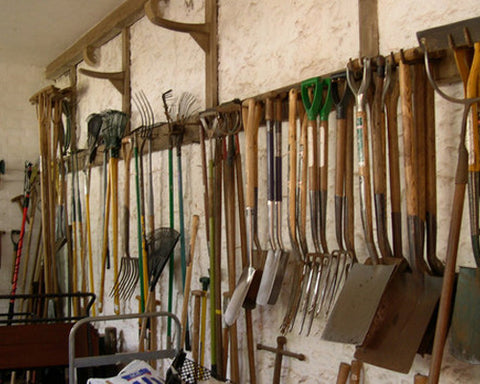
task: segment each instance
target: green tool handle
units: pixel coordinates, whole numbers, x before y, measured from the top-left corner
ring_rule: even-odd
[[[174,197],[173,174],[173,152],[170,147],[168,151],[169,187],[169,214],[170,228],[174,228]],[[168,301],[167,306],[169,312],[172,312],[173,302],[173,289],[174,267],[174,256],[173,251],[170,256],[169,265],[168,297]],[[167,348],[171,348],[172,323],[170,318],[168,318],[167,323]]]

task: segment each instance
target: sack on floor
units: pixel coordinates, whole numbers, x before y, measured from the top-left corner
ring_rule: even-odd
[[[164,380],[160,378],[162,376],[146,362],[139,360],[134,360],[125,367],[117,376],[105,379],[90,378],[87,383],[88,384],[151,384],[164,384]]]

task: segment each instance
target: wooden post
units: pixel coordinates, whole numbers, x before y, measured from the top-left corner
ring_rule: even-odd
[[[359,16],[359,51],[360,57],[368,56],[369,57],[375,57],[379,55],[379,43],[378,20],[378,0],[358,0]]]

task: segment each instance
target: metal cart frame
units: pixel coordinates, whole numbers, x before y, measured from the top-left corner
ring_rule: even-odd
[[[135,359],[145,360],[144,361],[168,358],[174,358],[180,350],[180,343],[181,325],[179,320],[173,313],[160,311],[160,312],[143,313],[90,317],[84,318],[75,323],[70,332],[69,337],[69,384],[76,384],[76,372],[77,368],[94,367],[123,363],[127,363]],[[168,317],[172,319],[177,326],[176,348],[158,350],[154,351],[140,352],[122,352],[114,354],[106,355],[83,357],[75,357],[75,336],[77,331],[82,325],[93,322],[98,322],[118,320],[147,318],[156,317]]]

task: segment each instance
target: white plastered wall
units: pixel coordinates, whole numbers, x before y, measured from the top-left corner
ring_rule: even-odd
[[[2,235],[0,279],[1,290],[3,294],[11,294],[11,278],[13,258],[13,245],[10,238],[10,230],[20,230],[22,221],[22,212],[16,202],[12,204],[11,199],[24,193],[24,166],[26,161],[37,163],[39,150],[38,137],[38,126],[34,107],[29,102],[29,98],[47,83],[43,79],[43,68],[16,62],[2,61],[0,63],[0,86],[2,90],[0,97],[0,131],[2,135],[0,142],[0,159],[5,160],[5,174],[0,176],[0,230],[6,232]],[[0,312],[6,312],[9,304],[2,300],[0,304]],[[23,284],[23,270],[20,270],[19,289]]]
[[[251,96],[342,68],[349,58],[358,56],[358,14],[357,1],[349,0],[319,2],[290,0],[243,1],[219,0],[219,88],[220,102]],[[131,27],[132,95],[143,90],[154,108],[156,120],[164,120],[161,93],[173,88],[176,97],[186,90],[199,98],[199,108],[204,109],[204,58],[201,50],[188,35],[162,30],[144,18]],[[384,54],[417,45],[415,31],[472,17],[472,10],[478,10],[478,5],[472,0],[460,3],[446,0],[421,2],[410,0],[400,2],[379,0],[380,53]],[[334,383],[339,363],[352,360],[354,347],[322,341],[320,337],[325,323],[323,319],[316,319],[310,336],[298,335],[298,329],[287,335],[287,349],[307,355],[306,363],[287,358],[283,360],[282,379],[284,383]],[[437,148],[439,233],[438,238],[438,255],[444,261],[449,222],[460,118],[460,108],[437,99]],[[185,230],[189,233],[191,215],[200,214],[199,236],[196,249],[192,288],[199,289],[198,277],[208,274],[208,262],[199,145],[193,144],[182,148],[184,190]],[[86,119],[89,114],[108,108],[121,108],[121,96],[108,82],[78,74],[79,97],[77,122],[80,128],[79,143],[82,148],[86,141]],[[274,346],[286,305],[290,282],[287,281],[278,303],[272,307],[254,310],[254,333],[256,342]],[[167,150],[153,154],[156,227],[168,225],[168,171]],[[92,170],[91,203],[96,287],[99,282],[102,216],[102,169],[98,166]],[[410,374],[404,376],[367,365],[365,383],[412,383],[415,372],[428,373],[429,359],[417,356]],[[456,361],[446,353],[442,377],[444,383],[476,383],[480,377],[479,369]],[[199,22],[203,20],[203,1],[192,0],[193,7],[180,0],[171,0],[164,8],[166,18],[182,21]],[[265,136],[263,127],[259,133],[260,240],[263,247],[267,244],[265,197],[266,191]],[[100,48],[100,64],[93,69],[101,71],[118,71],[121,66],[121,41],[118,37]],[[255,351],[258,383],[270,383],[273,373],[274,354],[262,351]],[[131,175],[130,251],[132,256],[137,256],[136,213],[134,193],[134,165],[132,161]],[[459,258],[461,265],[472,265],[469,255],[468,225],[464,219]],[[135,348],[137,327],[122,328],[126,349]],[[240,337],[242,383],[248,383],[245,337]],[[286,202],[287,125],[284,125],[283,147],[284,169],[283,195]],[[361,228],[357,207],[356,245],[360,260],[364,259]],[[327,229],[330,243],[335,244],[333,225],[333,205],[330,199]],[[330,197],[333,197],[334,146],[330,145]],[[157,294],[165,310],[166,296],[166,278],[160,281]],[[122,313],[136,312],[138,308],[136,299],[121,304]],[[175,188],[175,220],[178,225],[178,204],[176,184],[176,163],[174,150]],[[181,294],[175,294],[174,312],[179,316],[182,300]],[[132,106],[132,128],[140,124],[139,112]],[[124,180],[123,162],[119,163],[120,202]],[[113,313],[113,301],[106,296],[105,314]],[[113,283],[112,270],[107,272],[106,289],[107,294]],[[446,87],[448,91],[459,95],[462,89],[458,84]],[[239,318],[239,334],[243,335],[243,319]],[[289,246],[286,224],[282,235]],[[67,79],[61,78],[57,86],[68,85]],[[225,262],[221,270],[226,277]],[[335,124],[332,112],[330,126]],[[335,138],[333,132],[330,137],[332,145]],[[179,274],[177,264],[177,292]]]

